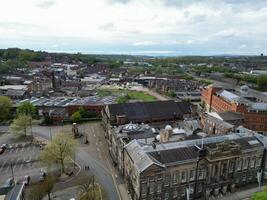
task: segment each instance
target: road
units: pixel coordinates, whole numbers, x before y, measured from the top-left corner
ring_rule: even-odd
[[[107,199],[114,200],[118,200],[120,199],[114,177],[114,173],[110,166],[107,152],[107,148],[106,141],[104,137],[104,132],[99,122],[95,123],[87,123],[79,126],[79,131],[88,137],[90,144],[88,145],[83,144],[83,140],[86,138],[81,138],[75,156],[75,161],[84,169],[85,165],[90,167],[90,172],[94,174],[99,183],[101,184],[105,191],[107,195]],[[34,126],[33,129],[34,136],[38,136],[45,139],[49,140],[54,137],[56,133],[61,132],[70,132],[72,127],[71,125],[65,125],[63,126],[54,126],[48,127]]]
[[[224,82],[216,80],[206,78],[202,78],[193,74],[187,74],[193,77],[198,80],[203,80],[201,79],[208,80],[212,81],[214,85],[227,88],[235,89],[236,91],[240,91],[240,86],[232,83],[231,81],[227,82]],[[257,97],[263,101],[267,102],[267,95],[261,92],[254,89],[249,88],[248,94],[251,96]]]

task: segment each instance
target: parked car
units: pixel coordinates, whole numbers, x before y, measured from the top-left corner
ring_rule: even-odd
[[[12,147],[12,145],[8,144],[3,144],[2,143],[1,148],[6,150],[7,149],[13,148]]]
[[[0,155],[4,153],[5,149],[4,148],[0,148]]]
[[[8,178],[5,182],[3,186],[4,187],[8,188],[14,186],[15,184],[14,180],[12,179],[14,178]]]

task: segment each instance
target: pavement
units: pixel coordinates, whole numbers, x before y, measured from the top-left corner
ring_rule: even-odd
[[[263,191],[265,188],[264,186],[260,188],[258,187],[253,188],[240,191],[233,193],[232,193],[229,195],[225,196],[221,198],[218,199],[221,200],[250,200],[252,196],[254,193]]]
[[[76,151],[74,160],[83,170],[85,166],[89,166],[90,170],[82,171],[90,175],[94,174],[96,179],[102,186],[106,194],[107,199],[112,200],[117,200],[121,199],[125,200],[129,199],[126,197],[121,198],[119,190],[116,181],[116,172],[110,164],[106,140],[104,137],[104,131],[102,127],[100,122],[91,122],[78,125],[79,131],[83,133],[84,137],[76,140],[80,141]],[[70,125],[66,125],[62,126],[33,126],[33,135],[49,140],[55,136],[59,132],[65,132],[70,133],[72,126]],[[84,144],[86,134],[90,144]]]

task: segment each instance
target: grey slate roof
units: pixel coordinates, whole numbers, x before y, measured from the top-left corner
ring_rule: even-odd
[[[222,112],[217,114],[222,118],[222,119],[226,121],[239,120],[244,119],[243,115],[241,113],[228,111],[226,112]]]
[[[191,112],[191,107],[189,103],[185,102],[163,101],[156,101],[154,102],[138,102],[134,103],[118,104],[114,104],[108,105],[110,115],[113,116],[126,115],[127,119],[131,121],[132,120],[150,120],[153,118],[167,119],[177,117],[182,117],[183,115]]]

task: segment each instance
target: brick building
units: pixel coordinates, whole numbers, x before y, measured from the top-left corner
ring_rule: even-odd
[[[228,111],[237,112],[242,114],[244,118],[244,126],[255,131],[262,132],[267,132],[267,102],[259,102],[260,100],[255,97],[252,97],[248,95],[242,94],[237,93],[239,92],[227,90],[221,88],[215,87],[207,87],[202,90],[202,94],[201,98],[202,102],[204,102],[206,110],[210,112],[212,111],[219,112],[224,112]]]

